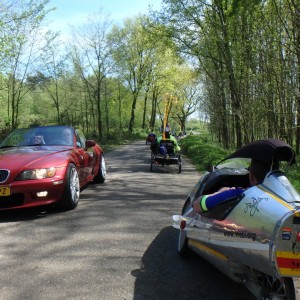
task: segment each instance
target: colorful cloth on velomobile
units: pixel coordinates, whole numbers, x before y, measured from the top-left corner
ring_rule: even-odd
[[[178,144],[178,143],[175,137],[171,135],[170,136],[168,139],[165,139],[163,140],[163,137],[161,136],[157,138],[157,143],[160,145],[162,141],[167,141],[172,141],[174,145],[174,152],[176,152],[180,151],[181,148],[180,147]]]
[[[235,189],[227,190],[216,194],[214,195],[205,195],[201,197],[200,204],[200,206],[204,212],[214,207],[218,204],[223,202],[233,197],[241,195],[244,191],[243,189],[237,188]]]

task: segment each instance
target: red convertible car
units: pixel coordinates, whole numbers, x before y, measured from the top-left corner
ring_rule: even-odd
[[[0,210],[32,207],[53,204],[64,210],[74,209],[77,205],[79,201],[81,187],[82,188],[90,182],[101,183],[105,181],[106,177],[106,170],[103,149],[93,140],[87,140],[81,131],[68,126],[46,126],[42,127],[34,127],[26,129],[18,129],[14,131],[3,140],[0,144]]]

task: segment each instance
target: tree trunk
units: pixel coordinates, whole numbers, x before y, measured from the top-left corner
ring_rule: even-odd
[[[147,107],[148,95],[148,91],[146,91],[144,99],[144,109],[143,114],[142,125],[142,129],[145,129],[146,123],[146,119]]]
[[[131,134],[132,132],[134,127],[135,117],[135,112],[137,100],[138,94],[137,92],[133,92],[133,100],[131,110],[131,116],[129,124],[129,128],[128,129]]]

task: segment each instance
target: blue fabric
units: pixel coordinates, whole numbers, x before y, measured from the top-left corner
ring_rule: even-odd
[[[165,155],[167,154],[167,150],[165,146],[163,145],[159,147],[159,150],[160,154]]]
[[[245,190],[241,189],[237,188],[238,189],[233,189],[221,192],[217,194],[211,196],[207,196],[205,203],[208,210],[212,208],[218,204],[235,196],[241,195],[244,191]]]

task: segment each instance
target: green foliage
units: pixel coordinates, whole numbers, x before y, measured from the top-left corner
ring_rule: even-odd
[[[196,166],[198,170],[202,171],[206,170],[210,167],[213,166],[229,154],[230,154],[228,150],[224,150],[218,144],[211,142],[208,135],[190,135],[180,140],[180,144],[182,151],[188,155]]]
[[[300,191],[300,166],[297,164],[294,166],[286,172],[286,174],[288,178],[294,187],[299,193]],[[300,157],[299,156],[297,161],[299,161]]]
[[[97,14],[88,19],[87,23],[75,29],[65,54],[55,36],[42,30],[48,11],[45,7],[49,0],[25,1],[5,1],[0,12],[0,28],[2,32],[0,44],[0,105],[0,130],[56,122],[80,127],[88,134],[106,143],[117,143],[123,139],[129,140],[145,135],[144,129],[156,130],[164,115],[164,94],[171,93],[177,100],[170,113],[170,123],[177,133],[182,130],[202,137],[207,125],[211,134],[205,143],[209,151],[198,146],[194,149],[200,165],[214,163],[219,154],[212,146],[215,139],[225,148],[235,147],[253,140],[270,136],[280,138],[296,146],[299,153],[300,139],[296,131],[299,126],[299,106],[295,106],[296,96],[300,93],[299,78],[299,1],[282,0],[216,1],[184,1],[164,0],[163,9],[149,17],[141,16],[127,20],[113,28],[105,17]],[[203,122],[187,120],[197,108]]]
[[[98,141],[102,144],[109,145],[119,145],[133,141],[137,140],[146,139],[147,133],[142,129],[138,128],[134,128],[132,132],[130,132],[127,128],[123,128],[123,130],[114,129],[110,130],[110,132],[107,138],[106,139],[102,139],[102,141]],[[93,134],[87,134],[87,137],[91,139],[99,140],[99,136],[94,132]]]
[[[139,140],[145,140],[147,135],[145,131],[140,129],[134,128],[132,132],[131,132],[126,129],[125,129],[121,131],[115,130],[109,134],[109,139],[102,141],[98,141],[105,152],[108,152],[115,149],[120,145],[134,141]],[[97,138],[96,135],[93,137],[89,136],[89,138],[95,139],[97,142]]]
[[[26,128],[28,127],[37,126],[50,125],[48,121],[45,117],[41,115],[29,114],[30,115],[22,116],[20,118],[20,124],[23,126],[20,126]]]
[[[187,53],[198,63],[197,68],[202,82],[203,100],[202,110],[206,112],[206,117],[210,124],[210,130],[220,141],[225,148],[238,147],[252,140],[270,136],[280,138],[284,137],[290,144],[295,138],[299,148],[300,142],[299,135],[295,134],[297,125],[295,121],[300,110],[294,106],[296,90],[298,95],[300,90],[299,79],[299,18],[300,2],[287,0],[268,0],[264,1],[254,0],[240,1],[236,0],[226,1],[184,1],[164,0],[164,10],[157,16],[158,22],[165,25],[166,31],[176,44],[180,53]],[[293,38],[297,32],[298,39]]]
[[[204,171],[208,170],[212,166],[213,166],[224,158],[232,152],[232,151],[225,150],[218,144],[210,141],[211,138],[207,135],[202,136],[198,135],[191,135],[193,136],[188,136],[182,139],[180,143],[182,150],[192,161],[196,167],[200,171]],[[287,169],[285,172],[287,176],[291,183],[297,191],[300,191],[300,165],[298,163],[292,167]],[[300,158],[298,155],[297,162]]]

